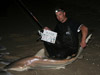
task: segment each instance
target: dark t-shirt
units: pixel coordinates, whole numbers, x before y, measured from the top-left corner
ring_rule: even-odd
[[[81,24],[74,21],[70,19],[67,20],[67,21],[63,23],[59,22],[56,26],[54,31],[58,33],[57,40],[59,40],[63,47],[68,47],[73,49],[78,46],[79,41],[78,40],[78,32],[77,31],[79,27]]]
[[[81,24],[82,23],[78,23],[70,19],[67,20],[67,21],[63,23],[59,22],[56,26],[54,31],[58,33],[58,34],[62,34],[62,33],[66,32],[67,27],[68,25],[71,29],[75,37],[76,36],[77,37],[78,36],[78,32],[77,31],[79,27]]]

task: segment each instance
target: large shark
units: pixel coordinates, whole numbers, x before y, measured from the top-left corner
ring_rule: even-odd
[[[49,69],[56,69],[65,68],[66,65],[70,64],[78,58],[83,50],[83,49],[81,46],[78,51],[78,53],[75,57],[68,59],[61,60],[57,60],[46,58],[45,54],[45,50],[43,49],[42,49],[34,56],[27,57],[16,61],[11,63],[4,67],[5,70],[9,70],[20,71],[24,71],[30,69],[46,69],[44,68]],[[91,38],[92,34],[91,34],[87,37],[86,42],[87,43],[90,38]]]

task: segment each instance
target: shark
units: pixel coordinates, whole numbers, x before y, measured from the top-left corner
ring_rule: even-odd
[[[23,71],[31,69],[59,69],[63,68],[64,69],[66,65],[68,65],[72,63],[73,62],[78,59],[81,54],[83,50],[83,49],[84,48],[80,47],[76,56],[72,58],[66,59],[68,58],[61,60],[57,60],[51,59],[46,57],[45,53],[45,49],[42,49],[37,52],[36,55],[31,56],[20,59],[13,62],[12,62],[4,67],[5,70],[22,71]],[[88,37],[86,38],[86,42],[87,44],[90,38],[91,38],[92,34],[88,35]]]

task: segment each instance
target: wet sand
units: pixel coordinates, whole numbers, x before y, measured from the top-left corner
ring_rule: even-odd
[[[86,4],[85,6],[85,2],[83,2],[84,6],[83,7],[80,3],[74,2],[68,4],[62,1],[52,2],[53,1],[49,1],[49,5],[48,3],[43,5],[41,4],[35,5],[33,1],[33,5],[32,6],[32,1],[30,4],[26,3],[32,12],[34,12],[39,21],[41,22],[43,26],[49,26],[52,30],[57,21],[56,20],[54,14],[53,8],[55,5],[56,4],[64,6],[64,7],[67,11],[69,16],[74,19],[86,25],[89,29],[89,33],[92,33],[93,35],[87,46],[82,53],[82,54],[84,57],[83,59],[79,60],[79,59],[74,62],[71,64],[66,66],[66,69],[54,70],[38,70],[40,69],[35,70],[31,70],[20,72],[9,71],[14,75],[52,75],[90,75],[99,75],[100,73],[100,38],[99,34],[100,30],[100,24],[99,26],[100,18],[99,20],[100,15],[100,11],[98,5],[94,5],[93,2],[88,2],[91,4]],[[44,48],[43,43],[42,41],[36,41],[39,36],[37,33],[38,29],[40,29],[37,25],[35,21],[14,1],[12,1],[7,10],[7,14],[1,17],[0,18],[0,35],[2,36],[2,40],[0,41],[0,45],[2,45],[6,47],[8,49],[4,51],[0,51],[1,52],[8,52],[11,54],[3,56],[2,58],[6,60],[15,60],[24,57],[32,55],[34,55],[42,48]],[[3,64],[0,64],[0,68],[2,68],[6,65]],[[91,6],[92,5],[94,6]]]

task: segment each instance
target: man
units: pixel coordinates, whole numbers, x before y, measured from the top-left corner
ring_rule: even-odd
[[[66,16],[66,12],[62,9],[57,9],[55,10],[55,14],[57,18],[57,19],[59,22],[56,26],[54,31],[58,33],[57,40],[56,38],[56,42],[57,43],[53,44],[46,42],[44,42],[44,44],[48,53],[50,58],[55,59],[64,59],[68,57],[68,56],[72,56],[72,57],[76,55],[78,51],[79,45],[78,33],[81,29],[82,35],[82,37],[80,45],[82,48],[86,47],[86,43],[85,41],[88,33],[88,29],[85,25],[78,23],[77,23],[74,21],[70,19]],[[47,27],[43,28],[49,30],[51,30]]]

